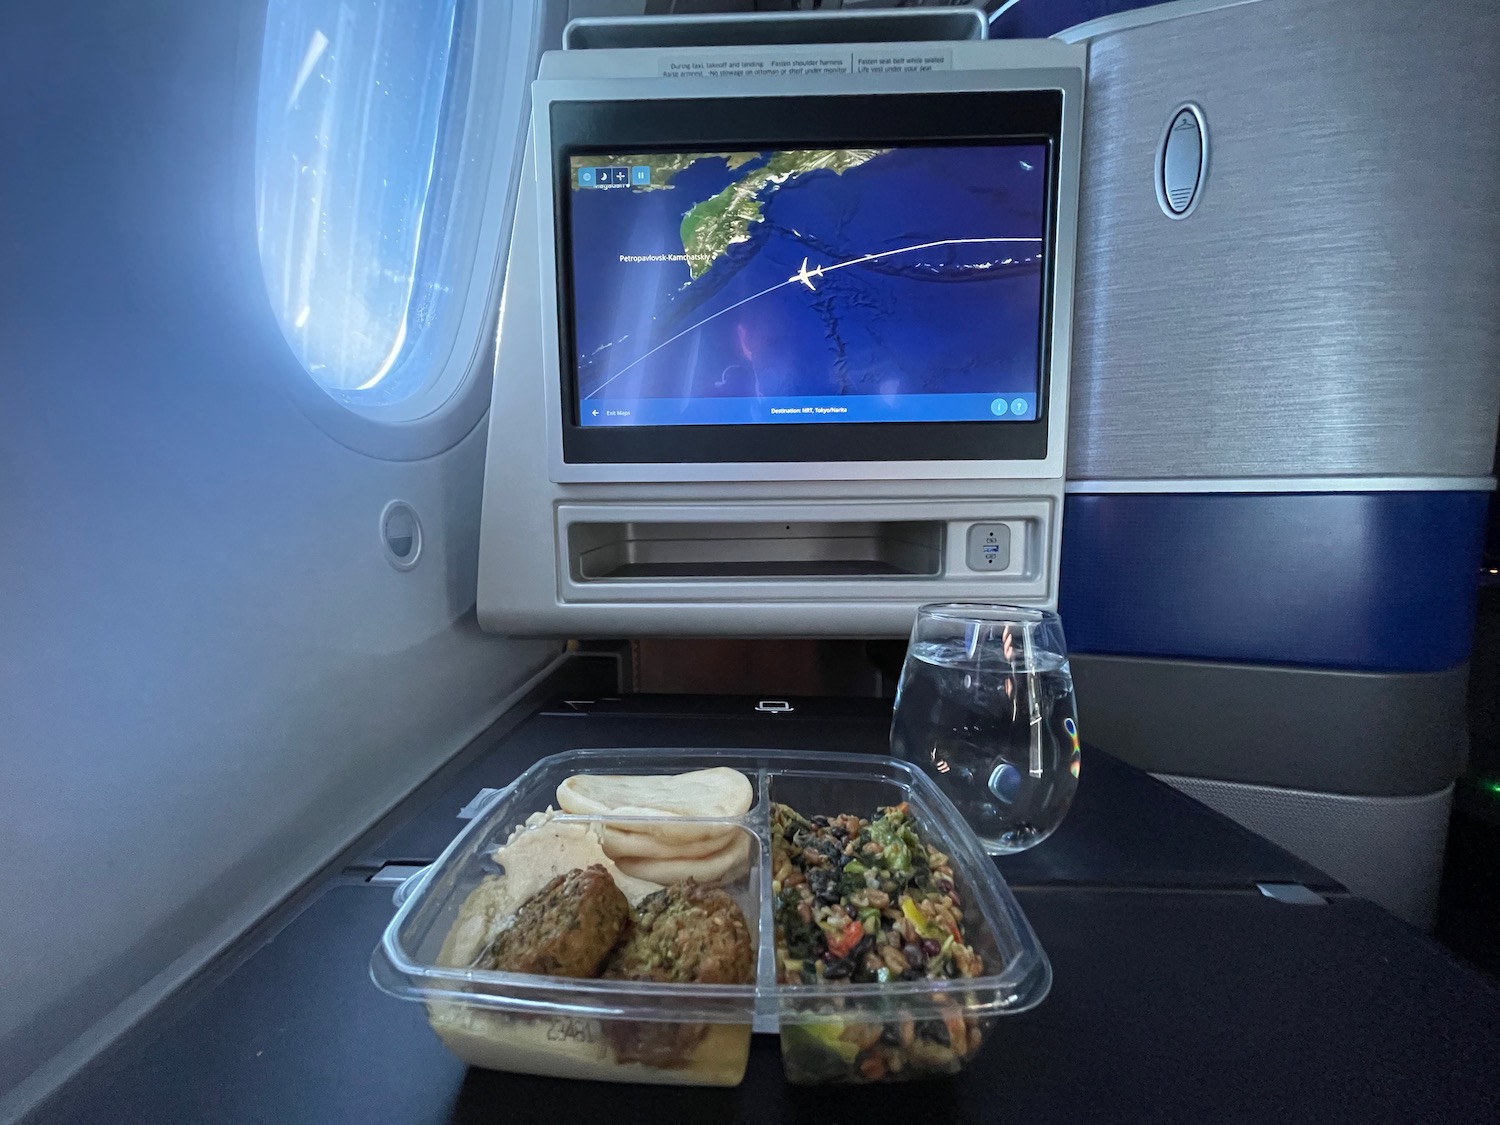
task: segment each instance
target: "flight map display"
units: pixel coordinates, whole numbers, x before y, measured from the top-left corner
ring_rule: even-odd
[[[1038,417],[1046,243],[1047,147],[1036,142],[979,145],[590,155],[571,155],[567,201],[578,425],[651,426],[851,422],[1032,421]]]

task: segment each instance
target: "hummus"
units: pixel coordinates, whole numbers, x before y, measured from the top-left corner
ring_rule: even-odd
[[[429,1003],[429,1021],[448,1049],[467,1064],[483,1068],[564,1078],[652,1084],[735,1086],[742,1080],[748,1062],[751,1034],[749,1025],[713,1025],[680,1067],[664,1068],[616,1061],[606,1039],[602,1021],[569,1017],[529,1017],[486,1011],[449,1002]]]
[[[522,905],[558,875],[595,864],[603,865],[633,906],[662,885],[627,875],[604,852],[596,826],[584,823],[555,821],[552,810],[534,815],[512,833],[506,844],[495,849],[492,859],[503,868],[503,875],[485,877],[464,901],[438,955],[436,965],[447,968],[468,968]]]

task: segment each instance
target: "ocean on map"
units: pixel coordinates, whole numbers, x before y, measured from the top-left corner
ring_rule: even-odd
[[[1035,392],[1042,294],[1041,243],[954,242],[831,269],[864,256],[947,240],[1041,237],[1045,231],[1046,151],[1037,145],[896,148],[841,173],[819,169],[761,189],[761,220],[695,280],[685,261],[621,262],[623,257],[680,256],[682,215],[761,165],[761,159],[730,172],[722,158],[701,159],[677,175],[666,190],[573,189],[571,193],[575,335],[581,396],[596,401],[793,396]],[[808,285],[791,281],[805,262],[828,271]]]

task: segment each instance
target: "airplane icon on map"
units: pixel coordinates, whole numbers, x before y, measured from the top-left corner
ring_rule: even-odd
[[[816,288],[813,283],[813,278],[821,278],[824,268],[820,265],[809,272],[808,265],[808,258],[804,256],[804,260],[799,270],[790,277],[788,281],[799,281],[815,292]]]

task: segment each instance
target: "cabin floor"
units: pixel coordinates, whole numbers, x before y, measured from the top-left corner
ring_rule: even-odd
[[[1471,664],[1469,701],[1470,753],[1467,775],[1457,785],[1434,935],[1456,954],[1500,983],[1500,583],[1481,588]]]

